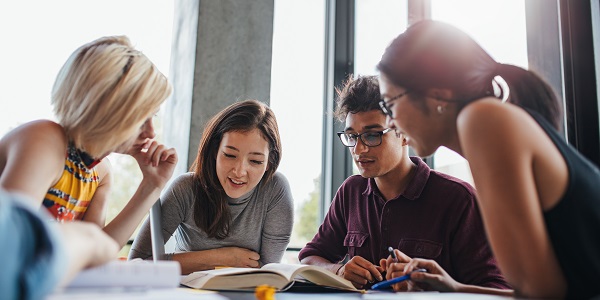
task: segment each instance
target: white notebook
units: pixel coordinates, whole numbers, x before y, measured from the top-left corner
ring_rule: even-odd
[[[67,289],[82,288],[99,288],[103,287],[120,288],[149,288],[153,289],[160,288],[175,288],[179,286],[179,283],[181,271],[179,263],[174,261],[160,261],[152,262],[140,260],[124,261],[116,260],[94,268],[87,269],[82,271],[72,280]]]

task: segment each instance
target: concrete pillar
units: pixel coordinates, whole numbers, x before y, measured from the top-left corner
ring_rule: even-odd
[[[206,122],[215,114],[228,105],[239,100],[256,99],[269,104],[272,49],[274,0],[205,0],[176,0],[175,9],[173,43],[170,78],[174,86],[173,96],[165,108],[164,127],[165,144],[172,145],[177,149],[180,159],[175,175],[186,172],[195,158],[199,142]]]

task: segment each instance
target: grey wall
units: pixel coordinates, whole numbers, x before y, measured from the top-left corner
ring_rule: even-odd
[[[226,106],[239,100],[256,99],[269,104],[273,28],[274,0],[176,0],[175,7],[173,42],[170,79],[174,86],[174,93],[165,110],[165,144],[175,146],[180,158],[175,175],[187,171],[194,160],[205,123],[215,114]]]

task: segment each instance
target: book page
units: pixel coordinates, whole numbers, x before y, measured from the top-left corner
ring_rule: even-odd
[[[294,264],[271,263],[265,265],[260,269],[264,270],[268,270],[273,271],[280,274],[286,278],[289,281],[293,280],[297,273],[304,269],[308,265]]]
[[[324,268],[310,265],[294,264],[288,264],[272,263],[264,266],[260,269],[276,271],[278,272],[290,280],[290,281],[299,276],[315,284],[319,285],[351,290],[357,290],[352,284],[351,282],[341,277],[336,275]]]
[[[197,288],[201,288],[205,285],[207,281],[214,277],[222,275],[240,274],[249,273],[256,271],[256,269],[248,268],[224,268],[222,269],[210,270],[194,272],[190,274],[183,277],[180,283],[191,287]]]
[[[224,268],[224,269],[201,271],[192,273],[186,276],[181,280],[181,284],[189,287],[201,289],[230,290],[251,290],[258,285],[265,284],[273,286],[280,289],[287,285],[289,281],[282,275],[275,271],[250,268]]]
[[[314,283],[319,285],[355,291],[359,291],[352,284],[351,282],[327,270],[318,270],[316,266],[310,266],[310,268],[303,269],[298,275]]]

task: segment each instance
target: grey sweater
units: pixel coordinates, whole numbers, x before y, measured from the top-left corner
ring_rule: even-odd
[[[260,265],[280,261],[289,242],[293,224],[293,201],[288,181],[283,174],[276,172],[271,180],[266,183],[262,181],[249,193],[237,199],[227,198],[231,214],[230,235],[224,239],[209,238],[206,233],[195,224],[193,216],[193,205],[197,196],[192,188],[193,180],[193,173],[186,173],[177,177],[161,196],[162,216],[162,231],[165,243],[177,230],[175,252],[182,252],[196,251],[235,246],[248,249],[260,253]],[[135,239],[129,254],[130,259],[137,258],[148,259],[152,257],[151,239],[149,218],[147,218]]]

